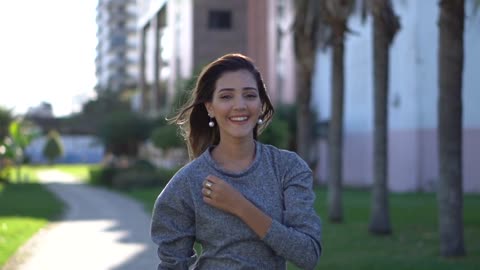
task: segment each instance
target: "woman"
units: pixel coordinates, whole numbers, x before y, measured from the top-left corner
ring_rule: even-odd
[[[313,209],[312,172],[303,160],[294,153],[257,142],[257,133],[269,123],[274,111],[260,74],[250,59],[240,54],[228,54],[207,65],[200,74],[190,101],[174,119],[184,132],[190,157],[192,161],[177,172],[156,200],[152,220],[151,233],[153,241],[158,245],[159,269],[285,269],[287,260],[304,269],[314,269],[321,254],[320,233],[320,220]],[[193,248],[195,241],[202,245],[202,254],[198,257]]]

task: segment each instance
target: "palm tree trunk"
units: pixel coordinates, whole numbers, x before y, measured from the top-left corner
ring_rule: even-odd
[[[329,145],[329,182],[328,195],[329,219],[333,222],[343,222],[342,192],[343,140],[344,82],[344,32],[346,21],[340,21],[337,25],[333,25],[335,34],[333,47],[332,72],[331,114],[328,139]]]
[[[462,79],[464,51],[463,47],[464,21],[465,17],[464,6],[464,0],[440,0],[439,4],[440,8],[439,24],[438,75],[439,90],[438,109],[438,132],[439,166],[439,182],[437,194],[439,213],[440,252],[444,256],[460,256],[465,255],[463,224],[463,202],[462,179]]]
[[[390,0],[370,0],[370,9],[373,15],[373,45],[374,67],[374,166],[373,170],[374,174],[374,181],[372,189],[371,214],[369,228],[370,232],[376,234],[391,234],[392,230],[390,220],[388,196],[388,120],[389,66],[389,50],[394,37],[400,28],[400,22],[394,11]]]
[[[387,135],[388,129],[388,93],[389,71],[389,50],[390,44],[388,36],[388,26],[379,14],[373,15],[373,46],[374,68],[374,180],[372,188],[371,215],[369,227],[369,231],[375,234],[391,234],[391,229],[388,198],[388,139]]]
[[[297,62],[296,68],[297,78],[297,102],[298,106],[297,113],[297,132],[296,137],[297,153],[306,160],[309,165],[312,163],[311,160],[312,143],[311,132],[312,125],[311,120],[311,107],[310,109],[311,98],[312,74],[314,69],[317,46],[317,35],[319,10],[319,6],[317,0],[299,0],[294,2],[296,11],[294,26],[294,42],[295,54]]]
[[[311,146],[311,139],[309,135],[311,126],[310,108],[311,92],[311,84],[312,68],[304,65],[297,65],[297,79],[298,89],[297,102],[298,106],[297,113],[297,153],[310,164],[309,159],[309,150]]]

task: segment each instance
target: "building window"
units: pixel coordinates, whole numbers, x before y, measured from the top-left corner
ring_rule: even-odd
[[[209,29],[218,30],[228,30],[232,28],[232,15],[231,11],[227,10],[210,10],[208,14],[208,27]]]

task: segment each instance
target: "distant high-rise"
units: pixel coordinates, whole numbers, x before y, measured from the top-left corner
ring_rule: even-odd
[[[96,21],[98,26],[97,37],[98,43],[96,49],[97,53],[96,60],[96,74],[97,80],[96,91],[102,91],[108,90],[115,91],[120,91],[136,87],[138,70],[138,38],[136,29],[137,15],[137,8],[135,0],[98,0]]]

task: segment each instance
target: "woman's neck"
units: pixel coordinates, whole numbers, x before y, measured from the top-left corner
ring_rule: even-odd
[[[233,171],[241,171],[249,166],[253,162],[255,155],[255,143],[253,139],[249,140],[232,142],[220,141],[218,145],[213,149],[212,154],[213,159],[221,166],[228,170]]]

